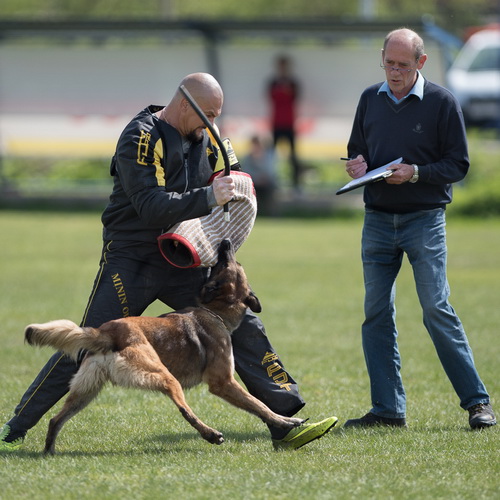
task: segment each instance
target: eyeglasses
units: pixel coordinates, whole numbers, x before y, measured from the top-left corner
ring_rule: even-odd
[[[401,74],[406,74],[414,70],[414,68],[407,69],[405,68],[401,68],[390,66],[383,65],[381,62],[380,67],[386,71],[397,71]]]

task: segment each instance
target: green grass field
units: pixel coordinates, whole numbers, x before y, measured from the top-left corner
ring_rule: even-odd
[[[0,455],[1,472],[0,499],[148,499],[171,498],[202,499],[340,499],[363,498],[388,499],[491,499],[500,497],[499,428],[472,433],[424,328],[409,266],[406,261],[398,282],[397,305],[404,378],[408,399],[408,429],[342,430],[341,426],[347,418],[360,416],[370,408],[368,385],[360,343],[363,292],[359,244],[362,219],[354,216],[349,219],[297,220],[258,220],[253,233],[237,255],[265,309],[261,315],[273,343],[289,371],[295,377],[308,404],[300,414],[313,420],[336,414],[340,425],[324,438],[296,452],[274,452],[264,423],[214,397],[203,387],[195,388],[186,395],[191,406],[204,421],[224,432],[227,441],[219,448],[202,440],[167,399],[158,394],[107,387],[96,402],[65,426],[58,441],[58,456],[41,456],[48,421],[60,405],[56,406],[30,433],[22,451]],[[0,212],[0,338],[1,424],[8,419],[20,396],[52,352],[47,349],[35,349],[22,342],[25,325],[63,317],[79,322],[96,272],[100,247],[99,213]],[[449,273],[453,304],[466,328],[479,370],[499,413],[500,382],[498,377],[500,306],[500,219],[458,219],[451,216],[448,221]],[[167,310],[157,303],[148,312],[153,315]]]

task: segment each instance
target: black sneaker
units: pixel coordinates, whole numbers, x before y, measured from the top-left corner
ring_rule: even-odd
[[[379,425],[383,425],[395,427],[407,427],[405,418],[390,418],[379,416],[369,412],[364,416],[358,419],[350,419],[345,422],[344,427],[370,427]]]
[[[479,429],[492,426],[496,424],[496,420],[495,415],[490,404],[477,404],[467,409],[469,413],[469,424],[472,429]]]

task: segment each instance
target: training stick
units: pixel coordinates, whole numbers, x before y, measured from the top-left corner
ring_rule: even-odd
[[[184,85],[181,85],[179,88],[188,101],[214,137],[220,149],[221,153],[223,157],[225,167],[224,171],[224,175],[230,175],[230,162],[224,145],[219,135],[207,117],[194,99]],[[227,202],[224,207],[224,218],[226,222],[230,221],[229,207]]]

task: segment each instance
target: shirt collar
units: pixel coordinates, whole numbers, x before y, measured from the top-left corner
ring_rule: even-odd
[[[393,101],[398,104],[411,95],[415,95],[421,100],[423,100],[424,94],[424,78],[419,71],[417,71],[418,75],[417,79],[414,85],[408,94],[401,99],[397,99],[391,91],[387,81],[382,84],[378,91],[378,95],[382,92],[386,92]]]

